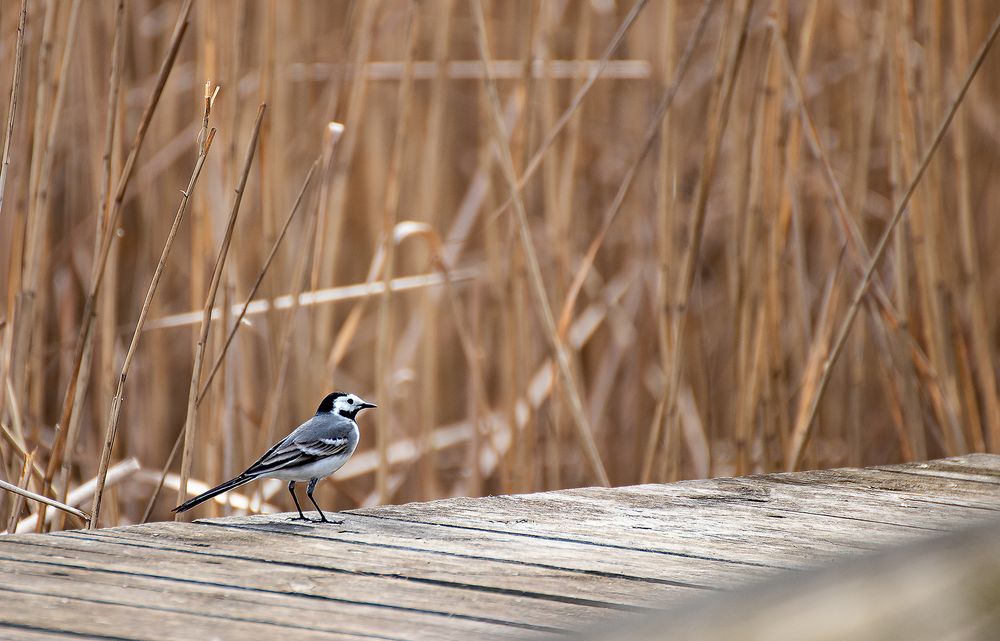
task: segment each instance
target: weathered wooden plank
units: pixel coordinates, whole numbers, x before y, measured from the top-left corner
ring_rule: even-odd
[[[620,549],[608,550],[585,541],[547,539],[496,530],[454,528],[430,523],[373,518],[366,514],[343,513],[337,516],[344,521],[340,526],[295,526],[302,534],[291,534],[289,524],[272,518],[238,517],[211,520],[210,526],[228,529],[246,529],[272,534],[283,534],[341,542],[349,542],[373,548],[369,554],[380,554],[380,549],[400,547],[422,553],[455,557],[466,564],[465,572],[472,571],[482,559],[511,565],[514,572],[523,574],[525,568],[537,568],[543,571],[595,577],[599,579],[620,579],[635,585],[633,589],[644,591],[649,586],[663,585],[667,588],[708,590],[729,588],[764,575],[775,573],[779,569],[744,566],[682,555],[666,555],[645,550]]]
[[[338,582],[347,589],[379,599],[401,588],[414,599],[455,614],[465,614],[461,609],[466,599],[473,599],[476,609],[490,605],[523,623],[540,623],[537,606],[556,616],[564,609],[567,616],[593,617],[606,615],[605,608],[625,610],[662,603],[694,594],[698,589],[690,586],[643,582],[639,586],[627,577],[590,574],[495,561],[485,558],[447,556],[409,549],[401,545],[390,546],[386,540],[374,550],[369,546],[297,532],[226,528],[207,528],[185,524],[170,524],[168,528],[158,529],[160,536],[152,540],[147,534],[130,531],[63,535],[58,538],[74,541],[55,545],[77,550],[76,538],[84,537],[102,549],[114,546],[117,554],[131,555],[143,560],[150,549],[165,554],[185,554],[221,565],[223,560],[235,559],[262,564],[267,568],[279,565],[344,575]],[[471,591],[471,595],[460,594],[453,600],[449,595],[452,590]],[[522,606],[530,609],[520,618]],[[532,604],[533,599],[547,603]],[[491,605],[490,598],[500,602]]]
[[[861,488],[873,494],[887,493],[886,495],[917,503],[923,503],[935,510],[945,507],[965,508],[984,511],[984,516],[995,515],[1000,509],[997,504],[997,495],[982,484],[956,479],[910,473],[905,469],[873,468],[857,470],[831,470],[829,474],[841,477],[842,484]],[[832,478],[831,483],[836,482],[836,478]]]
[[[994,505],[938,503],[932,511],[924,504],[928,500],[941,499],[939,481],[928,483],[922,478],[903,482],[896,476],[876,471],[862,475],[833,471],[717,479],[702,482],[630,487],[618,490],[626,494],[679,497],[741,505],[762,510],[808,514],[840,520],[847,520],[889,526],[936,531],[952,531],[956,522],[993,516],[1000,510],[1000,497],[993,497]],[[879,492],[872,492],[872,480],[882,480]]]
[[[177,607],[193,613],[239,618],[241,612],[252,610],[257,619],[280,625],[300,622],[311,614],[317,621],[316,628],[325,631],[344,631],[344,627],[328,626],[318,620],[334,614],[338,621],[351,621],[347,631],[384,634],[386,629],[397,629],[393,636],[406,637],[406,630],[436,626],[439,636],[460,639],[472,629],[488,635],[518,636],[525,631],[555,631],[554,621],[580,620],[585,621],[608,617],[608,611],[589,612],[583,607],[549,601],[544,608],[524,607],[531,599],[460,590],[439,585],[433,588],[403,580],[389,581],[310,566],[308,556],[299,564],[264,563],[214,555],[186,560],[174,551],[149,547],[116,546],[102,550],[94,542],[64,538],[61,547],[44,547],[13,543],[9,553],[0,552],[0,572],[14,579],[15,587],[37,581],[64,596],[72,596],[80,581],[115,591],[117,602],[140,606],[151,594],[161,590],[178,599]],[[68,583],[46,580],[65,576],[75,579]],[[0,588],[8,585],[4,577],[0,577]]]
[[[757,639],[771,641],[883,641],[887,639],[905,639],[909,641],[990,641],[1000,638],[1000,520],[982,526],[900,548],[864,560],[852,559],[811,574],[782,578],[751,589],[710,596],[699,603],[607,627],[587,638],[620,641],[720,641],[734,639]]]
[[[361,639],[394,639],[390,636],[378,637],[312,630],[301,625],[279,626],[255,620],[250,615],[239,620],[218,617],[212,614],[195,614],[160,604],[164,596],[159,592],[149,595],[149,600],[138,606],[120,604],[101,594],[96,594],[91,590],[91,595],[66,596],[51,592],[52,583],[43,586],[0,588],[0,633],[13,639],[24,630],[45,634],[76,637],[80,636],[115,641],[190,641],[195,638],[244,639],[274,638],[292,634],[297,641],[357,641]]]
[[[939,460],[901,465],[881,466],[874,468],[900,473],[937,477],[995,486],[1000,485],[1000,472],[997,468],[992,455],[975,454]],[[1000,488],[981,488],[984,494],[996,493]]]
[[[367,516],[437,524],[461,529],[494,530],[548,539],[577,540],[611,548],[629,548],[757,566],[794,568],[816,563],[848,553],[876,549],[892,543],[927,535],[926,529],[936,526],[911,527],[916,523],[900,524],[869,518],[862,538],[857,535],[857,524],[834,514],[814,514],[807,510],[777,512],[760,509],[751,492],[748,500],[743,488],[760,480],[749,479],[728,488],[720,481],[706,486],[722,492],[715,501],[680,493],[701,484],[681,484],[661,489],[578,490],[521,496],[493,497],[477,500],[459,499],[404,506],[389,506],[366,511]]]
[[[352,511],[338,515],[339,525],[289,523],[287,516],[239,517],[184,523],[167,523],[45,536],[17,535],[0,539],[0,638],[86,637],[171,639],[180,638],[367,638],[412,639],[521,638],[550,635],[635,614],[636,610],[675,603],[700,603],[715,593],[792,570],[799,571],[845,557],[854,557],[909,541],[925,539],[1000,514],[1000,457],[973,455],[948,460],[862,470],[835,470],[618,488],[589,488],[532,495],[460,499]],[[38,597],[41,615],[22,611]]]
[[[32,626],[0,623],[0,639],[7,641],[50,641],[54,639],[71,639],[75,641],[102,641],[122,637],[88,635],[73,631],[53,630],[37,623]]]

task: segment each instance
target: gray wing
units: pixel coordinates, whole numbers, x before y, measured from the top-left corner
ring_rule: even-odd
[[[345,452],[352,446],[356,436],[353,422],[349,419],[335,414],[316,415],[301,425],[285,438],[270,449],[244,472],[244,476],[261,476],[278,470],[301,466]]]

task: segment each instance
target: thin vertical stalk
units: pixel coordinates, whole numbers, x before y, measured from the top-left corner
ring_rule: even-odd
[[[636,0],[632,7],[606,48],[596,66],[588,76],[586,80],[576,92],[568,105],[526,165],[516,184],[515,193],[510,195],[488,217],[493,218],[512,205],[516,197],[520,197],[520,192],[541,165],[546,154],[565,127],[569,124],[573,116],[616,51],[624,40],[625,36],[649,0]]]
[[[19,96],[23,63],[23,53],[24,35],[27,18],[27,0],[22,0],[18,23],[15,47],[15,53],[6,127],[0,169],[0,213],[2,215],[5,190],[9,167],[11,162],[11,147],[18,100]]]
[[[101,164],[100,192],[97,211],[93,255],[98,254],[106,223],[112,176],[112,156],[114,145],[122,71],[124,61],[125,15],[125,0],[119,0],[116,4],[110,74],[105,119],[104,142]],[[74,406],[71,410],[69,424],[66,430],[66,439],[63,451],[72,452],[78,439],[82,415],[82,407],[86,398],[89,386],[89,377],[84,377],[80,382],[80,387],[74,399]],[[69,476],[71,464],[71,457],[67,456],[62,459],[60,482],[56,484],[60,489],[60,500],[65,503],[69,492]],[[91,332],[85,345],[82,357],[81,370],[90,371],[92,360],[95,334]],[[63,529],[65,515],[61,511],[57,518],[56,529]],[[38,522],[45,522],[44,518]]]
[[[665,422],[676,420],[675,412],[677,393],[680,381],[681,357],[681,338],[687,314],[687,308],[694,282],[695,268],[700,254],[708,197],[722,140],[729,118],[729,109],[735,83],[744,53],[751,11],[747,0],[742,0],[738,30],[730,51],[721,50],[713,98],[713,108],[709,110],[708,132],[689,235],[690,240],[682,257],[672,305],[668,313],[671,319],[669,336],[670,354],[669,365],[665,372],[665,386],[663,392]],[[647,443],[641,479],[648,479],[651,473],[658,439],[662,424],[658,423],[652,427]]]
[[[619,214],[640,167],[642,162],[653,148],[659,136],[664,119],[669,111],[682,81],[685,76],[695,49],[704,32],[716,0],[705,0],[695,27],[685,47],[672,80],[662,96],[646,128],[641,146],[625,174],[611,203],[604,213],[602,225],[589,247],[581,264],[577,269],[561,310],[558,327],[562,336],[571,321],[571,315],[587,274],[605,237]]]
[[[140,150],[162,93],[177,56],[187,26],[193,0],[185,0],[175,25],[167,52],[161,64],[155,85],[142,115],[128,156],[120,174],[109,214],[106,218],[99,250],[92,267],[91,286],[84,304],[80,328],[76,343],[75,353],[63,402],[59,426],[69,426],[76,405],[75,398],[79,389],[85,389],[90,376],[90,369],[81,368],[91,339],[96,315],[95,305],[100,292],[106,265],[122,208],[126,191]],[[46,480],[48,484],[60,466],[65,451],[67,429],[58,429],[46,471]]]
[[[19,493],[13,492],[13,500],[5,532],[11,533],[15,532],[18,519],[21,512],[24,495]],[[21,472],[17,482],[16,486],[22,490],[27,490],[31,472],[33,468],[35,455],[35,450],[24,455]]]
[[[213,308],[244,192],[255,154],[266,105],[261,103],[257,113],[229,216],[225,233],[216,261],[212,279],[203,309],[200,333],[195,348],[191,380],[189,391],[184,433],[185,434],[178,497],[178,505],[187,499],[187,483],[193,462],[195,436],[197,413],[197,399],[201,384],[200,379]],[[174,520],[179,520],[182,514],[178,513]]]
[[[992,22],[990,30],[977,55],[969,67],[957,95],[952,102],[946,114],[938,126],[931,143],[927,148],[919,165],[900,201],[897,205],[893,216],[882,232],[862,279],[855,289],[845,316],[837,328],[831,350],[824,361],[822,370],[811,405],[807,414],[807,424],[811,424],[815,417],[821,400],[828,384],[830,373],[842,350],[859,309],[861,301],[871,283],[875,271],[888,245],[889,240],[905,214],[910,200],[951,123],[971,84],[997,37],[1000,32],[1000,14]],[[802,454],[801,450],[790,455],[788,462],[789,469],[793,469],[799,465]]]
[[[987,311],[984,303],[986,299],[980,264],[976,233],[973,224],[973,213],[971,187],[971,174],[965,114],[960,113],[955,116],[955,130],[953,150],[957,173],[959,241],[961,263],[960,286],[969,315],[970,357],[983,406],[983,419],[989,451],[1000,452],[1000,400],[998,396],[996,372],[993,362]],[[964,64],[968,58],[968,25],[966,0],[953,0],[952,33],[955,66]]]
[[[436,6],[433,58],[438,65],[438,73],[432,82],[426,121],[425,157],[419,182],[420,213],[434,228],[440,200],[441,184],[441,161],[445,145],[445,111],[448,94],[447,62],[449,57],[450,27],[455,0],[439,0]],[[419,421],[421,455],[418,464],[418,474],[421,484],[422,498],[429,499],[438,495],[436,456],[431,439],[437,413],[439,378],[438,340],[441,335],[436,323],[438,317],[436,299],[432,290],[426,290],[421,297],[421,314],[425,320],[425,333],[419,365],[419,370],[424,384],[420,386]]]
[[[345,126],[343,140],[339,143],[331,170],[333,175],[325,178],[320,196],[320,217],[315,250],[316,260],[311,277],[312,289],[335,283],[337,266],[340,254],[340,241],[345,215],[344,211],[347,193],[347,184],[365,114],[368,86],[365,70],[371,51],[375,18],[380,3],[376,0],[360,2],[357,9],[359,13],[358,26],[353,32],[357,39],[351,63],[351,85],[348,93],[346,111],[343,118],[338,118]],[[314,337],[314,344],[322,351],[329,343],[329,329],[332,318],[332,309],[317,310]]]
[[[490,58],[484,13],[479,0],[470,0],[476,32],[476,38],[491,110],[494,139],[501,160],[500,165],[512,196],[520,240],[528,266],[529,279],[539,315],[554,354],[559,374],[569,401],[579,442],[584,451],[592,474],[601,485],[608,486],[610,482],[581,399],[578,385],[572,370],[569,356],[559,334],[542,277],[541,270],[529,229],[526,209],[520,193],[509,146],[504,131],[503,114],[495,82],[490,69]]]
[[[0,215],[2,217],[5,191],[9,169],[11,162],[11,148],[18,101],[20,91],[23,62],[24,35],[27,19],[27,0],[22,0],[18,23],[13,71],[2,155],[0,162]],[[7,324],[0,346],[2,350],[0,354],[0,387],[4,386],[11,363],[11,354],[13,333],[9,324]],[[4,413],[6,394],[0,393],[0,418]]]
[[[204,137],[204,143],[200,145],[198,158],[186,188],[182,193],[182,197],[149,285],[117,382],[116,393],[112,400],[96,482],[89,524],[89,530],[98,526],[101,506],[108,469],[116,438],[126,381],[134,356],[137,350],[145,321],[172,247],[177,232],[187,210],[191,195],[200,175],[216,132],[215,128],[208,130],[203,128],[200,138]],[[206,128],[211,98],[206,96],[205,124]]]
[[[319,163],[318,158],[309,170],[292,208],[265,261],[239,313],[232,324],[232,327],[200,392],[196,401],[196,406],[200,406],[210,388],[216,374],[222,366],[236,333],[243,324],[248,308],[255,298],[261,283],[268,272],[275,256],[285,237],[293,219],[298,211]],[[163,467],[157,484],[146,505],[140,523],[146,522],[149,518],[169,470],[172,466],[185,434],[183,428],[178,434]]]
[[[382,273],[384,286],[379,305],[376,346],[376,395],[384,410],[378,413],[376,424],[376,444],[380,464],[376,473],[376,490],[381,502],[389,501],[389,471],[388,448],[392,424],[393,406],[391,393],[392,311],[392,293],[391,282],[394,274],[395,252],[393,233],[399,215],[400,183],[400,173],[412,104],[413,65],[419,27],[419,18],[416,5],[411,1],[407,8],[406,47],[404,70],[397,101],[396,125],[386,181],[385,198],[382,215],[383,250],[385,257],[385,265]]]

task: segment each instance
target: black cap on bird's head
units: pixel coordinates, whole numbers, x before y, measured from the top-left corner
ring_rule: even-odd
[[[352,419],[363,409],[378,407],[374,404],[369,402],[353,394],[337,391],[327,395],[320,404],[316,412],[317,414],[332,413],[336,413]]]

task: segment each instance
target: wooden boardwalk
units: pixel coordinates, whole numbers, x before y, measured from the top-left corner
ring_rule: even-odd
[[[239,517],[40,535],[19,534],[0,538],[0,639],[448,639],[544,637],[692,600],[774,576],[953,531],[1000,516],[1000,456],[972,455],[927,463],[602,489],[594,488],[516,496],[448,500],[343,512],[337,525],[295,523],[284,516]]]

